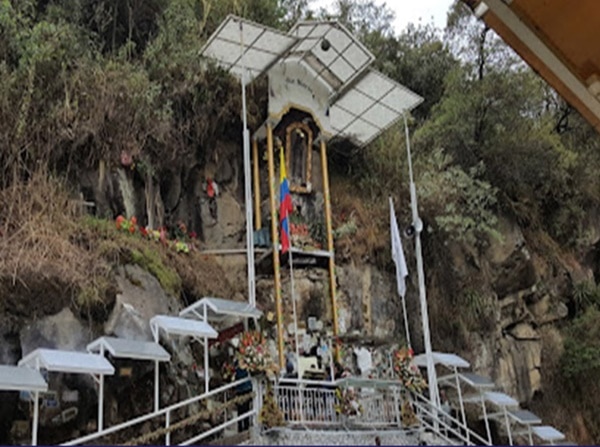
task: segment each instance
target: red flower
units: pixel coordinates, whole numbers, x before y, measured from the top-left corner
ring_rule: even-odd
[[[148,232],[146,228],[144,227],[140,227],[140,232],[143,237],[147,237],[148,236]]]
[[[131,225],[129,228],[129,232],[132,234],[135,233],[136,228],[135,225]]]
[[[134,215],[133,217],[131,217],[130,221],[132,225],[136,225],[137,223],[137,219]]]
[[[191,231],[189,234],[190,238],[195,239],[197,238],[197,235],[195,231]]]
[[[116,225],[117,229],[121,229],[122,224],[125,220],[125,218],[121,215],[119,215],[116,219]]]

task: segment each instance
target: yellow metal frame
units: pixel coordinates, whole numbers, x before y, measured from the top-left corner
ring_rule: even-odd
[[[258,142],[255,137],[252,141],[253,172],[254,186],[254,206],[255,228],[256,230],[260,230],[262,227],[262,222],[260,204],[260,186],[259,167],[258,146]]]
[[[271,236],[273,248],[273,257],[274,279],[277,325],[279,364],[281,368],[285,368],[284,357],[283,328],[282,296],[279,251],[279,240],[276,210],[275,195],[275,187],[274,183],[276,179],[275,174],[274,163],[273,129],[270,123],[267,123],[267,153],[269,180],[269,196],[271,216]]]
[[[320,146],[323,182],[323,188],[325,211],[325,215],[327,238],[327,245],[330,255],[328,264],[329,270],[329,289],[332,308],[333,333],[336,337],[338,333],[338,320],[336,294],[335,259],[334,258],[334,246],[332,226],[332,218],[330,194],[326,144],[324,140],[320,140]]]
[[[269,201],[271,221],[271,237],[273,249],[273,263],[276,312],[276,325],[278,344],[279,364],[281,368],[285,368],[284,349],[284,334],[281,277],[281,269],[279,251],[279,240],[276,197],[276,185],[278,178],[275,173],[273,125],[269,119],[266,124],[267,160],[268,167]],[[327,242],[327,249],[331,255],[328,260],[329,286],[329,296],[332,308],[332,323],[334,336],[338,335],[337,287],[336,282],[332,217],[326,142],[321,135],[320,144],[320,155],[321,161]],[[254,138],[252,148],[252,153],[254,164],[253,174],[254,178],[254,189],[255,193],[254,202],[256,220],[255,221],[256,227],[260,228],[262,223],[260,217],[260,179],[258,141]],[[305,130],[309,130],[309,155],[312,151],[312,133],[307,125],[302,123],[298,123],[289,127],[296,128],[301,127]],[[290,151],[288,147],[286,162],[289,166]],[[312,158],[308,158],[309,166],[312,162]],[[307,170],[307,182],[310,179]]]

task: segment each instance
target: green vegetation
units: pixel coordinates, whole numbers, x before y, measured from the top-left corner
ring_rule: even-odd
[[[155,250],[148,248],[141,250],[133,249],[130,253],[132,263],[136,264],[155,276],[165,291],[173,295],[178,296],[181,289],[181,280],[176,271],[166,266],[163,262],[158,253]]]

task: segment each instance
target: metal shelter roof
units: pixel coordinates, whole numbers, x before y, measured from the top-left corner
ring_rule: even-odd
[[[293,45],[297,42],[296,38],[276,30],[263,26],[230,14],[212,35],[200,52],[201,56],[216,60],[219,65],[232,74],[241,79],[242,73],[246,68],[245,82],[250,83],[272,65]]]
[[[140,360],[146,360],[169,361],[171,356],[162,346],[154,342],[142,341],[103,336],[88,344],[86,348],[89,352],[98,353],[103,349],[111,354],[114,358],[124,358]]]
[[[333,95],[343,89],[375,60],[374,55],[342,25],[336,21],[306,21],[297,23],[288,33],[300,40],[292,49],[290,57],[299,56],[316,74],[320,78],[327,84]]]
[[[508,415],[517,422],[521,424],[526,425],[540,424],[542,421],[540,417],[531,412],[527,410],[522,410],[509,410]]]
[[[302,93],[308,100],[303,106],[308,107],[323,125],[322,131],[330,138],[348,139],[360,147],[369,143],[401,118],[403,113],[412,109],[422,102],[423,98],[379,72],[369,68],[376,57],[338,21],[305,21],[297,23],[287,34],[230,14],[214,33],[200,52],[201,56],[213,59],[223,68],[240,79],[245,68],[247,84],[264,72],[269,72],[270,78],[289,77],[292,83],[299,83],[310,90]],[[273,119],[279,120],[286,107],[298,106],[294,99],[276,100],[272,90],[268,101],[279,104],[269,112]],[[305,67],[304,79],[295,79],[292,74],[294,64]],[[323,110],[314,110],[317,103],[323,105]],[[275,65],[283,67],[283,71],[272,69]],[[324,86],[325,92],[316,87],[315,83]],[[262,127],[256,135],[262,135]]]
[[[69,373],[86,374],[111,375],[114,374],[114,368],[104,357],[94,354],[79,352],[39,348],[33,351],[19,361],[18,366],[22,365],[37,369],[45,369],[48,371]]]
[[[169,335],[187,336],[205,338],[215,338],[219,335],[212,326],[205,322],[185,318],[163,315],[156,315],[150,321],[150,326],[153,333],[157,339],[160,329],[161,329]]]
[[[549,442],[560,441],[565,439],[565,435],[561,432],[551,426],[532,426],[532,431],[536,436],[545,441]]]
[[[465,360],[458,355],[449,353],[433,352],[432,355],[434,364],[438,364],[450,368],[466,368],[470,367],[469,362]],[[427,361],[426,354],[420,354],[415,356],[413,360],[415,364],[420,367],[426,367]]]
[[[30,368],[8,365],[0,365],[0,390],[7,391],[37,391],[44,392],[48,390],[48,385],[42,376],[39,371]]]
[[[400,84],[377,71],[371,69],[358,80],[355,85],[339,98],[332,106],[330,111],[331,123],[337,136],[350,138],[358,146],[366,145],[401,118],[404,112],[416,108],[424,99]]]
[[[498,392],[485,392],[484,395],[486,400],[498,406],[503,407],[518,407],[519,403],[515,399],[508,395],[504,393]]]
[[[226,299],[211,297],[204,297],[181,311],[179,316],[193,316],[202,319],[204,318],[204,307],[207,311],[207,317],[209,321],[216,321],[221,320],[229,316],[244,318],[260,318],[263,312],[246,302],[240,302]]]
[[[492,389],[496,386],[494,382],[490,379],[486,377],[473,373],[460,373],[459,378],[468,385],[477,389]]]

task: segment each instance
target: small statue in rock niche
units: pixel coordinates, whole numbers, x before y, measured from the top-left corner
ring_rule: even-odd
[[[217,202],[216,198],[218,197],[219,193],[219,188],[216,182],[211,177],[207,177],[205,188],[208,200],[208,204],[209,212],[215,223],[218,219],[218,213]]]

